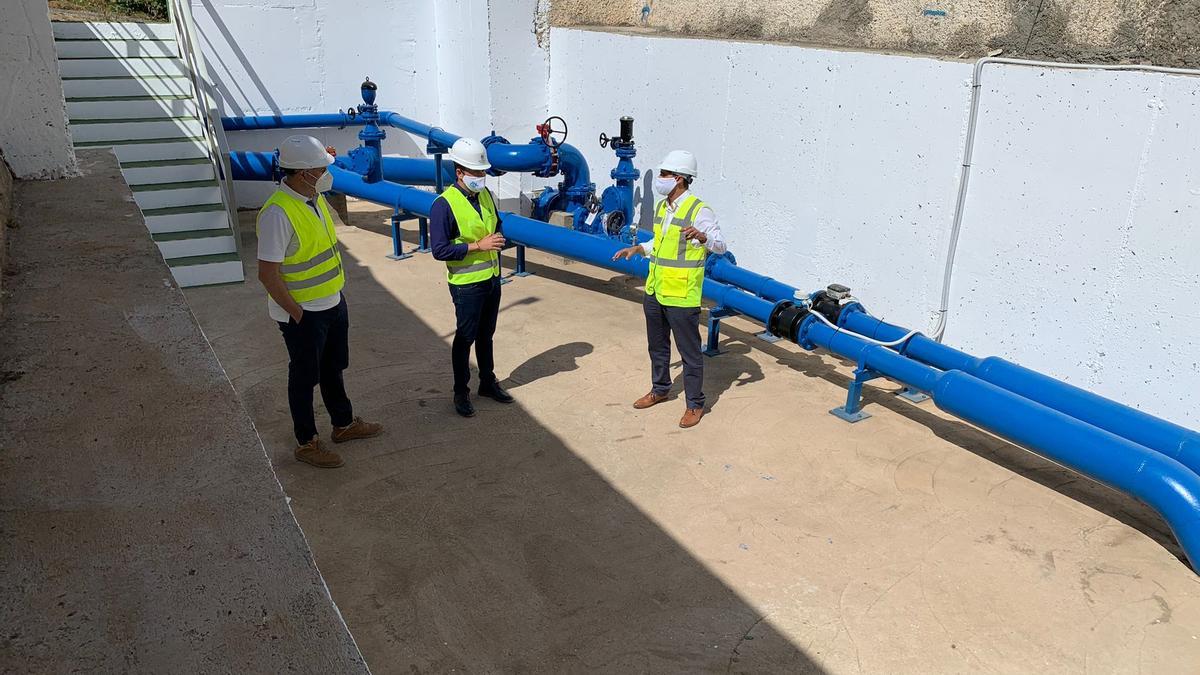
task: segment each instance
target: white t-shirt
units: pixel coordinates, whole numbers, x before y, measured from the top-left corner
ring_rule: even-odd
[[[258,222],[258,243],[257,258],[262,261],[280,263],[288,256],[296,253],[299,248],[292,225],[283,209],[277,205],[270,205],[260,216]],[[331,295],[300,303],[301,308],[306,311],[320,311],[334,308],[340,303],[341,293],[337,292]],[[268,295],[267,305],[269,315],[274,321],[286,323],[290,320],[289,314]],[[285,182],[280,182],[280,189],[299,200],[307,202],[308,198],[292,190]],[[314,207],[319,218],[321,213]]]

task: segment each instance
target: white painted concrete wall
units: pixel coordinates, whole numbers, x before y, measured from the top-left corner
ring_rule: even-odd
[[[350,21],[343,5],[333,0],[285,0],[268,4],[246,3],[239,0],[192,0],[200,37],[223,110],[228,115],[321,113],[344,109],[359,102],[358,85],[366,75],[380,86],[379,106],[460,134],[481,138],[494,130],[518,143],[532,137],[534,124],[544,119],[547,99],[548,49],[538,45],[533,29],[538,7],[538,0],[447,0],[443,2],[368,0],[355,4],[355,16],[370,18]],[[230,133],[233,149],[269,149],[294,131]],[[389,130],[384,153],[423,156],[426,143],[397,130]],[[537,180],[527,176],[512,175],[489,181],[501,197],[514,200]],[[343,150],[357,145],[357,129],[337,130],[324,129],[307,132]],[[262,203],[270,186],[245,182],[237,186],[240,206],[252,207]]]
[[[849,285],[874,313],[902,325],[926,328],[934,315],[957,187],[969,101],[971,64],[788,46],[645,37],[556,28],[552,33],[550,111],[591,132],[611,129],[622,113],[637,117],[638,168],[648,169],[673,147],[690,148],[699,156],[701,175],[695,191],[714,205],[740,264],[809,290],[837,281]],[[1200,413],[1190,403],[1200,386],[1200,342],[1196,329],[1200,291],[1200,139],[1193,126],[1200,115],[1200,79],[1131,73],[1101,74],[991,66],[985,75],[984,100],[952,298],[947,343],[978,353],[1003,356],[1177,422],[1200,428]],[[576,137],[598,179],[614,164],[610,152]],[[678,64],[683,72],[665,80],[658,75],[661,64]]]
[[[361,0],[351,14],[337,0],[280,0],[270,3],[247,3],[241,0],[191,0],[209,71],[225,115],[260,115],[334,112],[362,102],[358,87],[365,76],[379,85],[381,107],[401,111],[418,120],[439,119],[437,56],[434,34],[429,29],[435,22],[435,4],[416,0]],[[259,150],[273,149],[291,133],[309,133],[343,151],[358,146],[358,128],[229,133],[232,149]],[[402,132],[390,130],[384,145],[385,153],[423,155],[425,144]],[[259,206],[269,193],[270,185],[243,182],[236,185],[239,206]]]
[[[963,226],[948,341],[982,353],[999,353],[1073,383],[1200,429],[1200,413],[1194,406],[1200,383],[1200,138],[1200,78],[1132,73],[1084,72],[989,66],[986,71],[972,182]]]
[[[0,6],[0,151],[16,177],[28,179],[56,178],[75,174],[76,161],[67,126],[65,104],[49,17],[47,0],[5,0]]]

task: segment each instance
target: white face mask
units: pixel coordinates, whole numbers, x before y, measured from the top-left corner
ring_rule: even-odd
[[[659,176],[654,178],[653,184],[653,188],[656,193],[660,195],[667,196],[675,189],[676,183],[676,179],[673,177],[663,177]]]
[[[333,188],[333,176],[327,171],[314,181],[310,181],[307,176],[303,176],[302,179],[305,183],[311,184],[316,193],[319,194],[327,192]]]
[[[330,172],[326,171],[316,181],[314,186],[317,193],[324,193],[330,191],[333,187],[333,177]]]
[[[463,182],[466,187],[474,193],[478,193],[485,188],[486,180],[486,176],[474,176],[467,174],[463,174]]]

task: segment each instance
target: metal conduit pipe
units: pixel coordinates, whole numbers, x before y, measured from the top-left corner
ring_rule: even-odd
[[[1041,404],[1179,461],[1196,473],[1200,475],[1200,434],[1194,431],[1053,378],[998,357],[979,358],[918,334],[901,347],[905,355],[943,370],[960,370],[1008,391]],[[850,331],[881,340],[894,340],[906,334],[906,329],[882,321],[866,313],[859,304],[845,308],[838,323]]]
[[[790,306],[800,320],[790,326],[785,335],[807,349],[819,347],[854,361],[884,376],[930,394],[941,409],[1093,479],[1141,500],[1162,514],[1195,571],[1200,567],[1200,477],[1176,460],[959,370],[942,370],[896,350],[881,346],[802,314],[805,310]],[[508,237],[524,245],[642,277],[649,271],[647,260],[610,260],[621,244],[505,212],[505,230]],[[335,191],[425,216],[437,195],[385,181],[368,184],[361,176],[332,165]],[[769,326],[775,326],[777,312],[791,303],[774,303],[712,279],[705,279],[704,296]],[[260,161],[239,161],[236,165],[256,172],[236,175],[240,179],[270,177]]]

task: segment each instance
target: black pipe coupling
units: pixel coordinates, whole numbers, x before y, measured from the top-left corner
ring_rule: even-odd
[[[810,310],[805,305],[797,304],[791,301],[781,301],[774,307],[768,321],[767,329],[773,335],[793,341],[797,341],[800,325],[808,315]]]

